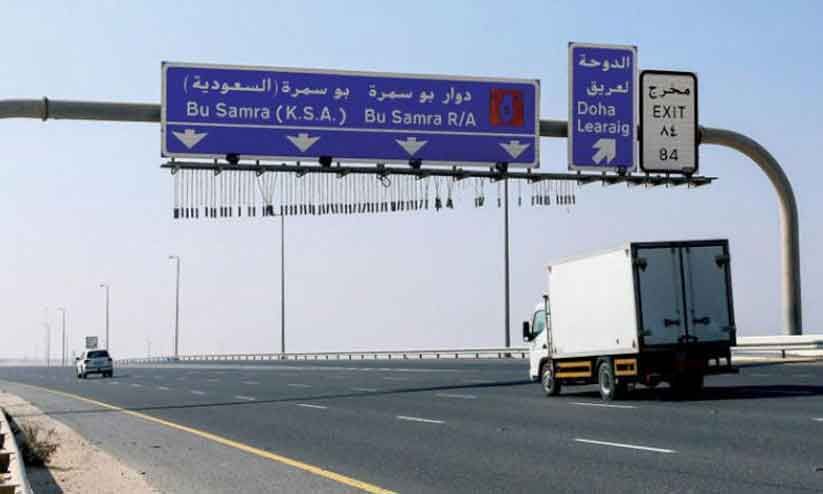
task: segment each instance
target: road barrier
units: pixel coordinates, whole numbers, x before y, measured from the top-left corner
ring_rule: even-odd
[[[459,349],[374,351],[328,352],[282,353],[252,353],[185,355],[178,358],[170,357],[133,358],[117,360],[121,364],[140,364],[186,362],[239,361],[311,360],[411,360],[434,359],[527,359],[529,350],[527,346],[508,348]],[[796,357],[823,357],[823,335],[738,337],[737,346],[733,348],[733,354],[738,355],[752,354],[757,355],[780,354],[781,358]]]
[[[0,408],[0,494],[33,494],[27,478],[24,463],[17,444],[14,433],[5,415],[4,409]]]
[[[780,335],[778,336],[760,336],[738,337],[737,346],[733,348],[736,354],[742,355],[747,354],[759,355],[768,354],[780,354],[781,358],[794,357],[806,357],[810,358],[823,357],[823,335]]]

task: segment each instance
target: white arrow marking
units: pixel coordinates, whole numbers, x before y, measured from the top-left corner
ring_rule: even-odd
[[[205,137],[206,137],[207,133],[198,133],[193,129],[185,129],[184,132],[180,132],[174,131],[171,133],[176,137],[189,149],[193,148],[197,144]]]
[[[286,136],[288,140],[298,148],[301,152],[305,152],[307,150],[315,143],[321,138],[319,137],[311,137],[306,133],[300,133],[296,136]]]
[[[507,143],[499,143],[510,155],[514,159],[518,158],[530,145],[529,143],[521,144],[519,140],[512,140]]]
[[[419,141],[414,137],[408,137],[405,141],[396,139],[396,141],[411,157],[424,146],[428,141]]]
[[[605,157],[607,165],[616,157],[616,143],[615,139],[607,138],[600,138],[592,147],[598,150],[593,157],[594,164],[599,164]]]

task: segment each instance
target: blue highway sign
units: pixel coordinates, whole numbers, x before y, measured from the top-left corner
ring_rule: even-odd
[[[637,73],[637,48],[632,46],[598,45],[575,43],[569,43],[569,114],[568,147],[569,169],[574,170],[610,170],[633,171],[636,165]]]
[[[534,80],[492,79],[230,66],[164,63],[162,67],[162,156],[170,157],[221,158],[298,160],[321,159],[350,162],[407,163],[462,165],[484,165],[507,162],[512,166],[535,167],[539,161],[539,82]]]

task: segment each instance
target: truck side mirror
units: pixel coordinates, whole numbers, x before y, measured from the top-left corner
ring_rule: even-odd
[[[531,340],[531,336],[530,325],[528,321],[523,321],[522,327],[523,333],[523,340],[525,341],[529,341]]]

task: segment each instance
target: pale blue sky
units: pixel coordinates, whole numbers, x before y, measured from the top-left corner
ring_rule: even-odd
[[[823,310],[814,302],[823,294],[819,186],[823,71],[819,68],[823,6],[817,2],[411,2],[2,2],[4,28],[1,33],[0,98],[48,97],[58,99],[159,102],[161,60],[532,78],[542,80],[541,113],[544,118],[567,118],[567,45],[569,41],[637,44],[641,68],[693,70],[699,74],[701,124],[738,130],[760,141],[780,160],[794,186],[800,209],[805,331],[821,333]],[[59,327],[56,306],[68,307],[72,349],[80,348],[82,336],[103,333],[103,280],[112,285],[112,344],[116,357],[146,354],[146,340],[151,338],[153,354],[170,352],[173,318],[174,268],[166,257],[174,252],[183,258],[183,313],[181,352],[276,351],[279,347],[279,230],[276,220],[174,222],[170,217],[173,183],[161,165],[158,125],[9,120],[0,122],[0,232],[0,358],[43,352],[43,309],[48,306],[52,328]],[[294,351],[353,349],[496,346],[502,343],[502,210],[467,206],[451,212],[400,215],[296,218],[287,222],[287,346]],[[731,239],[737,320],[740,334],[774,334],[780,332],[779,251],[776,197],[767,179],[753,164],[732,151],[706,146],[701,149],[701,171],[721,178],[714,185],[696,190],[674,189],[639,190],[591,185],[580,191],[576,208],[515,208],[512,212],[512,339],[518,343],[519,323],[542,293],[546,282],[543,268],[550,260],[635,240],[723,237]],[[542,170],[563,171],[566,161],[565,140],[542,140]]]

